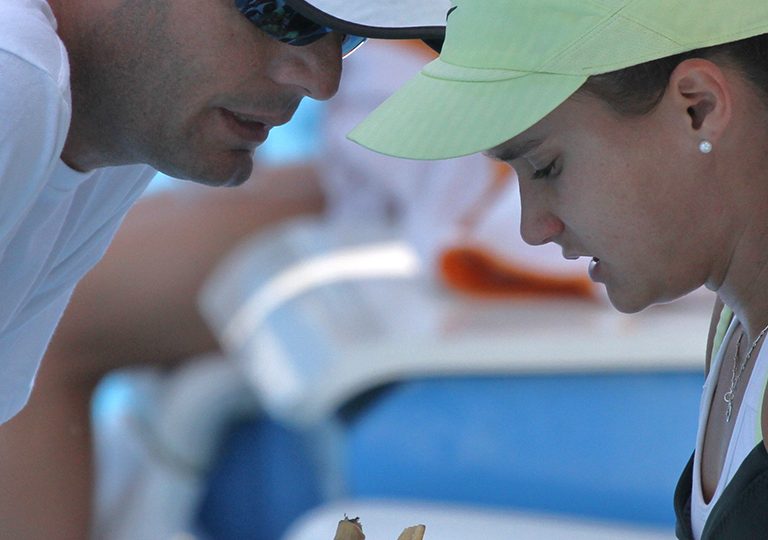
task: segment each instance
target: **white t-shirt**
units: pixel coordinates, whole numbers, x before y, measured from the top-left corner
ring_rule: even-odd
[[[42,0],[0,0],[0,422],[4,422],[18,412],[27,400],[38,365],[76,283],[102,256],[124,215],[155,173],[151,168],[144,166],[106,168],[83,174],[70,169],[60,159],[71,117],[68,55],[56,32],[56,21],[47,3]]]

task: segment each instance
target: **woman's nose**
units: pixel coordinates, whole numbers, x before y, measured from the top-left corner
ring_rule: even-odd
[[[523,240],[527,243],[534,246],[541,245],[554,241],[555,238],[563,232],[564,228],[563,222],[549,210],[543,198],[527,194],[525,189],[521,189],[521,221],[520,230]]]
[[[272,78],[277,84],[299,87],[302,94],[317,100],[327,100],[334,96],[338,89],[341,73],[341,35],[333,32],[310,44],[301,46],[281,44],[279,48],[281,52],[274,60]]]

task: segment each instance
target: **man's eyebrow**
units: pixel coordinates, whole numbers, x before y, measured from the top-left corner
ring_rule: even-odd
[[[515,160],[531,151],[539,146],[543,143],[543,139],[532,139],[527,141],[515,144],[511,144],[505,143],[483,153],[487,156],[493,159],[508,163]]]

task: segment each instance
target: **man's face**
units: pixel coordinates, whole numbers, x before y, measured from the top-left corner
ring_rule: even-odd
[[[123,0],[108,17],[97,18],[85,44],[71,50],[74,115],[71,134],[87,142],[106,164],[146,162],[167,174],[215,185],[236,185],[248,178],[252,168],[252,151],[265,140],[271,127],[288,122],[304,96],[322,100],[332,97],[337,89],[341,70],[340,35],[332,33],[311,44],[299,47],[281,43],[259,30],[236,9],[233,0],[170,0],[159,2]]]
[[[551,242],[559,244],[566,258],[594,257],[590,271],[592,279],[605,285],[612,304],[622,312],[636,312],[656,302],[669,301],[691,291],[705,282],[714,265],[710,255],[719,241],[715,228],[700,216],[715,214],[720,204],[718,192],[707,185],[708,172],[702,169],[695,145],[680,135],[679,119],[668,111],[665,99],[656,110],[642,118],[620,116],[598,100],[577,94],[524,133],[488,152],[492,156],[507,158],[518,173],[522,205],[521,233],[527,242],[535,245]]]

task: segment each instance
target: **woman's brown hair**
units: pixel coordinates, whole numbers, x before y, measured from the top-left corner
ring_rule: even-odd
[[[694,50],[615,71],[590,77],[579,91],[601,99],[618,113],[630,116],[648,114],[659,102],[667,86],[670,76],[679,63],[689,58],[702,58],[727,62],[731,67],[741,70],[745,76],[765,98],[766,108],[768,108],[768,33],[754,37],[721,45]]]

